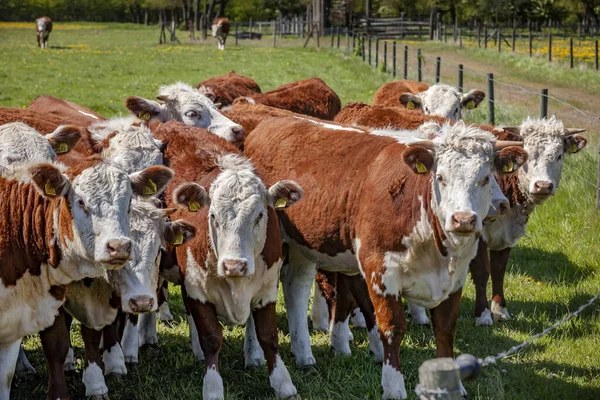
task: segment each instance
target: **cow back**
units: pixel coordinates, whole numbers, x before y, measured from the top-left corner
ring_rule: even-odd
[[[404,93],[411,93],[416,94],[425,91],[429,88],[428,84],[422,82],[418,82],[407,80],[400,80],[384,84],[378,89],[374,96],[372,103],[373,106],[404,107],[400,102],[400,96]]]
[[[60,118],[63,124],[69,124],[78,125],[86,127],[92,123],[101,120],[106,120],[103,116],[83,106],[61,99],[55,98],[51,96],[39,96],[30,103],[28,107],[30,111],[42,114],[50,114]]]
[[[226,74],[212,77],[200,82],[196,87],[200,89],[204,87],[213,94],[215,103],[221,103],[223,107],[231,105],[236,98],[253,95],[257,93],[261,93],[261,89],[257,83],[257,82],[250,78],[236,73],[232,71]]]

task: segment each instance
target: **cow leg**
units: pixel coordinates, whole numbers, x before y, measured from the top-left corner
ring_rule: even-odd
[[[156,347],[158,342],[157,327],[157,313],[154,311],[146,313],[140,314],[138,317],[138,324],[139,347],[143,347],[147,346],[152,347]]]
[[[102,332],[103,336],[103,353],[102,357],[104,365],[104,375],[108,378],[116,380],[120,380],[122,376],[127,375],[127,369],[125,364],[125,360],[122,348],[119,339],[118,327],[119,319],[118,316],[113,323],[103,328]]]
[[[429,319],[426,312],[425,308],[408,302],[408,310],[412,320],[412,324],[416,326],[423,326],[429,324]]]
[[[21,345],[20,346],[16,365],[15,376],[20,379],[29,376],[35,375],[37,372],[28,359]]]
[[[10,392],[12,380],[15,372],[17,360],[21,342],[19,338],[17,341],[5,344],[0,344],[0,400],[10,400]]]
[[[330,284],[326,276],[322,272],[318,272],[314,284],[314,291],[313,300],[310,317],[312,322],[313,330],[325,332],[329,331],[330,319],[330,307],[324,294],[326,290],[334,291],[335,287]]]
[[[123,333],[121,341],[124,357],[126,365],[133,365],[138,364],[139,344],[138,321],[138,315],[132,314],[127,314],[125,320]]]
[[[223,382],[219,372],[218,357],[222,344],[222,329],[221,325],[217,319],[216,311],[213,305],[209,303],[203,303],[198,300],[185,296],[185,300],[199,334],[199,342],[205,356],[206,371],[203,382],[203,400],[215,400],[224,398],[224,393]]]
[[[65,361],[64,366],[65,376],[73,376],[76,372],[76,368],[74,355],[74,351],[71,344],[70,339],[70,331],[73,318],[68,312],[65,312],[65,320],[66,328],[68,333],[69,349]]]
[[[255,326],[253,315],[251,314],[248,319],[246,325],[246,333],[244,343],[244,351],[245,367],[248,368],[256,367],[264,365],[266,361],[265,356],[260,343],[257,336],[257,329]]]
[[[48,365],[49,374],[48,381],[48,393],[47,397],[49,400],[62,399],[69,399],[69,392],[66,380],[64,368],[64,364],[70,347],[69,334],[66,321],[64,308],[61,307],[58,312],[53,325],[46,329],[40,332],[40,337],[44,354]]]
[[[358,328],[367,328],[365,317],[362,312],[361,313],[360,307],[356,307],[351,313],[350,318],[350,324],[355,327]]]
[[[277,325],[276,320],[276,304],[273,302],[257,310],[253,311],[253,316],[256,322],[256,334],[266,358],[269,375],[270,384],[278,396],[285,399],[296,399],[297,391],[292,381],[288,371],[284,363],[279,354]]]
[[[159,321],[160,321],[168,325],[172,325],[174,319],[172,314],[169,308],[168,299],[168,281],[164,280],[158,292],[157,298],[159,306],[158,310],[159,314]]]
[[[503,290],[504,282],[504,278],[508,261],[510,254],[511,248],[507,248],[499,251],[490,251],[490,264],[492,280],[492,297],[491,312],[495,321],[502,321],[509,320],[511,317],[506,307],[506,303]]]
[[[85,397],[91,397],[91,400],[108,400],[108,390],[101,367],[100,354],[100,343],[102,336],[102,331],[98,331],[81,325],[81,332],[85,347],[84,358],[84,369],[82,379],[86,389]]]
[[[311,286],[316,274],[316,268],[315,264],[303,257],[295,246],[290,246],[289,251],[289,264],[282,267],[280,277],[282,283],[283,291],[287,314],[291,339],[291,350],[296,358],[296,363],[299,368],[312,368],[316,363],[310,344],[310,340],[307,317],[307,312]]]
[[[479,240],[477,253],[474,259],[470,263],[469,267],[474,284],[476,293],[475,296],[475,309],[474,313],[476,325],[492,325],[493,323],[487,298],[487,284],[489,279],[490,269],[489,258],[487,244],[481,237]]]
[[[349,277],[350,289],[358,307],[365,320],[365,326],[368,330],[369,348],[374,357],[374,361],[379,363],[383,361],[383,345],[380,339],[379,333],[375,317],[375,311],[369,295],[367,284],[361,275],[358,275]]]
[[[351,292],[350,277],[340,273],[337,275],[335,304],[335,308],[331,324],[330,345],[337,355],[351,355],[351,350],[349,345],[350,335],[350,331],[348,323],[350,314],[355,305],[354,299]]]

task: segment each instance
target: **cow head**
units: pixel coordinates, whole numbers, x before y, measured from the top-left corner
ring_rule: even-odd
[[[460,242],[460,237],[468,237],[482,230],[482,219],[487,215],[493,196],[494,176],[499,165],[508,173],[508,167],[514,172],[526,161],[527,157],[519,142],[495,142],[492,134],[459,122],[454,125],[446,124],[439,127],[439,131],[434,139],[411,144],[405,150],[403,155],[404,161],[416,174],[430,174],[432,189],[432,207],[444,230],[451,240]]]
[[[530,154],[528,160],[519,173],[519,184],[523,193],[527,195],[533,204],[542,204],[546,199],[555,194],[560,182],[565,155],[577,153],[586,146],[587,140],[582,136],[577,134],[585,131],[585,129],[566,129],[561,121],[552,116],[548,119],[539,119],[529,118],[518,127],[504,127],[507,131],[517,134],[523,138],[525,150]]]
[[[475,108],[482,102],[486,94],[478,90],[473,90],[466,94],[462,94],[457,88],[451,86],[440,84],[432,85],[428,90],[417,94],[409,93],[405,93],[400,96],[400,103],[410,109],[418,109],[422,110],[424,114],[444,117],[453,120],[461,120],[462,109],[471,109]]]
[[[284,209],[300,200],[303,192],[299,185],[292,181],[280,181],[267,189],[260,178],[256,175],[253,165],[245,158],[235,155],[224,155],[217,160],[222,172],[212,182],[209,194],[199,185],[191,184],[178,187],[172,196],[180,204],[189,207],[193,198],[199,206],[208,205],[208,230],[211,246],[217,261],[217,274],[222,277],[233,278],[249,276],[255,273],[255,258],[260,256],[266,242],[267,218],[267,208]]]
[[[127,215],[133,193],[145,197],[152,195],[163,186],[172,176],[172,171],[163,166],[153,167],[129,176],[117,167],[97,158],[92,158],[66,171],[68,180],[43,164],[32,168],[32,181],[40,193],[47,197],[65,197],[68,210],[60,209],[59,221],[57,230],[63,245],[62,254],[72,260],[91,261],[99,263],[109,269],[121,268],[131,257],[132,243],[129,237],[129,225]],[[85,275],[87,271],[79,271]]]
[[[216,37],[220,36],[222,32],[223,20],[219,20],[216,24],[212,24],[211,29],[213,38],[214,37]]]
[[[0,126],[0,165],[8,166],[29,163],[34,161],[43,162],[50,162],[56,160],[58,154],[69,152],[80,138],[80,128],[70,125],[60,126],[51,134],[44,136],[32,127],[21,122],[14,122]]]

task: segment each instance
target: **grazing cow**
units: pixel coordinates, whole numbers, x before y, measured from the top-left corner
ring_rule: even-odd
[[[27,108],[29,110],[36,113],[46,115],[51,114],[59,118],[63,124],[71,124],[85,127],[94,122],[105,120],[103,116],[83,106],[61,99],[50,96],[39,96],[31,102]]]
[[[129,97],[126,101],[126,106],[137,118],[150,122],[155,121],[166,122],[172,120],[182,122],[187,125],[206,129],[210,132],[230,142],[241,145],[245,136],[243,128],[222,115],[214,104],[206,95],[186,84],[180,82],[169,86],[161,86],[157,97],[162,103],[137,97]],[[122,122],[117,121],[122,126]]]
[[[51,361],[50,380],[63,373],[63,364],[68,348],[52,339],[52,330],[45,329],[54,324],[56,314],[65,299],[65,286],[75,280],[101,275],[107,269],[117,269],[123,266],[131,255],[131,240],[127,237],[129,230],[126,214],[133,193],[143,194],[143,190],[149,179],[155,179],[155,172],[145,171],[130,179],[123,171],[98,158],[83,159],[76,167],[65,169],[59,165],[49,163],[5,169],[0,178],[0,197],[4,199],[0,204],[2,219],[0,241],[0,263],[2,283],[0,287],[0,398],[8,398],[21,337],[41,331],[42,343],[50,339],[56,351]],[[62,394],[51,391],[50,398],[60,398]],[[63,387],[50,390],[67,390]],[[65,315],[59,314],[57,318],[62,319]]]
[[[250,78],[236,73],[232,72],[222,75],[211,77],[199,83],[196,88],[208,95],[215,104],[219,104],[223,107],[231,106],[234,100],[239,97],[247,96],[251,96],[257,93],[261,93],[260,87],[257,82]]]
[[[441,84],[437,84],[430,87],[426,83],[404,80],[400,80],[385,84],[376,91],[372,104],[373,106],[402,107],[421,110],[424,114],[440,116],[455,120],[461,119],[461,112],[463,108],[471,109],[475,108],[482,102],[485,97],[485,93],[478,90],[472,90],[466,94],[462,94],[457,88],[450,86]]]
[[[273,90],[260,94],[256,94],[246,97],[252,102],[292,111],[297,113],[314,117],[326,120],[333,120],[335,116],[341,109],[341,101],[337,94],[320,79],[315,77],[283,85]],[[244,101],[241,99],[236,99],[233,104],[239,101]]]
[[[587,141],[584,137],[576,134],[585,131],[584,129],[566,129],[561,121],[552,117],[548,119],[527,119],[518,127],[505,127],[504,129],[518,135],[523,140],[525,149],[531,156],[517,174],[503,178],[499,183],[511,204],[507,215],[490,222],[483,229],[480,251],[475,261],[481,266],[472,269],[479,272],[474,278],[476,290],[475,317],[478,325],[491,325],[493,320],[508,320],[511,316],[507,309],[503,288],[505,271],[511,249],[525,233],[529,217],[536,208],[556,193],[560,182],[565,155],[578,153],[586,146]],[[492,279],[492,293],[491,316],[486,294],[486,290],[489,274],[484,266],[489,262]]]
[[[431,309],[438,357],[452,357],[459,301],[470,261],[476,254],[478,232],[489,207],[492,193],[491,181],[496,170],[518,166],[526,159],[526,153],[513,142],[495,142],[491,134],[462,124],[439,126],[435,139],[404,144],[391,137],[369,135],[358,129],[332,129],[317,123],[296,118],[281,118],[262,122],[245,141],[246,152],[267,184],[287,175],[298,181],[305,191],[303,202],[279,215],[285,240],[289,245],[289,264],[281,274],[294,355],[299,366],[314,365],[306,316],[310,288],[316,272],[315,262],[333,271],[352,275],[361,273],[366,281],[377,319],[379,336],[383,345],[383,363],[382,382],[384,398],[406,398],[403,376],[400,371],[399,351],[406,327],[401,297]]]
[[[166,205],[185,204],[185,216],[198,230],[194,239],[176,248],[176,259],[183,279],[182,288],[185,303],[198,333],[199,343],[206,360],[206,370],[203,386],[203,399],[222,399],[224,395],[223,382],[219,372],[218,357],[222,339],[222,329],[218,318],[230,324],[244,324],[252,315],[255,328],[255,334],[266,357],[271,386],[279,397],[295,398],[297,391],[279,354],[278,347],[275,304],[277,296],[279,271],[282,261],[281,237],[275,208],[283,209],[299,201],[302,196],[302,189],[292,181],[280,181],[267,188],[256,173],[252,164],[233,145],[205,131],[171,122],[158,126],[154,136],[166,143],[165,161],[177,174],[166,199]]]
[[[44,16],[36,19],[36,35],[38,47],[43,48],[47,48],[49,35],[52,30],[52,20],[48,17]]]
[[[230,21],[226,18],[218,18],[214,20],[211,28],[212,30],[212,36],[217,38],[218,42],[218,50],[225,50],[225,43],[230,30]]]

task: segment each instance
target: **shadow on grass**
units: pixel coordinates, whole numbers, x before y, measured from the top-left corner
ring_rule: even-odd
[[[519,272],[529,276],[536,280],[548,282],[561,282],[567,284],[575,283],[588,277],[594,274],[595,268],[590,265],[579,265],[571,262],[567,256],[559,252],[551,252],[529,247],[515,247],[511,252],[509,264],[507,268],[508,272]]]
[[[73,49],[73,47],[65,46],[49,46],[50,49],[65,50],[69,50]]]

